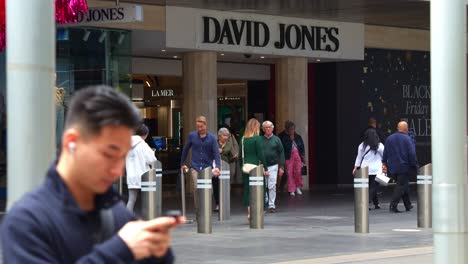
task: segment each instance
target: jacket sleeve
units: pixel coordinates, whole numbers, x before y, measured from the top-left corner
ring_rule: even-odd
[[[232,134],[230,137],[231,138],[232,146],[232,153],[233,155],[238,154],[239,154],[239,145],[236,139]]]
[[[187,158],[188,152],[192,145],[191,136],[191,134],[189,134],[187,140],[187,141],[183,148],[182,154],[181,161],[180,165],[182,166],[184,165]]]
[[[299,151],[301,158],[304,158],[305,160],[305,146],[303,140],[301,136],[297,134],[299,143]]]
[[[142,146],[142,150],[146,164],[148,164],[148,165],[157,160],[157,159],[152,149],[145,143]]]
[[[355,167],[359,167],[360,165],[360,163],[362,159],[361,147],[362,143],[358,146],[357,153],[357,154],[355,162]]]
[[[60,261],[50,244],[50,239],[46,234],[45,230],[35,221],[33,216],[29,214],[27,210],[18,209],[14,212],[10,212],[3,221],[1,231],[3,258],[6,263],[35,263],[39,264],[52,263],[59,263]]]
[[[256,146],[256,150],[259,161],[263,164],[264,168],[264,170],[268,170],[266,163],[265,157],[264,153],[263,142],[262,138],[258,137],[257,137],[255,141]]]
[[[418,163],[416,155],[415,146],[413,143],[412,139],[410,138],[408,141],[407,145],[408,149],[409,157],[409,163],[412,168],[413,166],[413,168],[418,166]]]
[[[285,167],[285,158],[283,145],[280,139],[277,136],[277,146],[279,154],[279,167],[284,169]]]

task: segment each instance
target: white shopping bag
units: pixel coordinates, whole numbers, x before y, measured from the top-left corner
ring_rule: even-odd
[[[390,178],[385,174],[387,173],[379,172],[376,176],[375,181],[379,183],[380,185],[387,186],[390,181]]]

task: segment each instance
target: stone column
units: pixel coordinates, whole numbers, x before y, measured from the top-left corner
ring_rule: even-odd
[[[276,117],[275,124],[277,133],[281,132],[284,128],[284,124],[286,120],[290,120],[294,122],[296,126],[296,132],[304,139],[305,149],[306,164],[308,164],[308,99],[307,66],[307,58],[290,57],[277,59],[275,70],[276,80]],[[303,181],[304,189],[308,189],[309,185],[308,175],[303,177]]]
[[[55,58],[55,12],[53,0],[34,1],[26,0],[7,1],[6,9],[7,41],[7,110],[8,156],[7,160],[8,168],[8,209],[25,193],[31,190],[41,183],[48,168],[54,157],[55,143],[55,93],[54,88]]]
[[[468,263],[468,252],[466,248],[468,244],[468,206],[467,153],[465,148],[466,134],[466,80],[467,71],[466,60],[467,44],[466,33],[466,0],[460,0],[446,1],[442,0],[432,0],[430,4],[431,48],[431,94],[432,132],[433,190],[433,206],[434,264],[448,263],[455,264]]]
[[[189,132],[195,129],[195,118],[200,115],[202,115],[206,117],[208,121],[208,131],[215,134],[217,133],[217,56],[215,52],[191,52],[183,54],[183,94],[184,98],[183,113],[184,141]]]

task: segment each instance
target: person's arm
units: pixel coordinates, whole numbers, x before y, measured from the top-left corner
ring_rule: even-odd
[[[299,146],[299,150],[302,163],[303,162],[305,162],[305,146],[301,136],[297,134],[296,135],[298,138],[299,144],[300,142]]]
[[[237,159],[239,152],[239,145],[235,137],[233,136],[235,135],[231,135],[230,137],[232,140],[231,139],[232,145],[232,153],[235,159],[236,157]]]
[[[52,263],[61,263],[55,251],[50,244],[50,238],[47,237],[45,229],[40,227],[33,216],[26,210],[21,210],[14,213],[10,212],[10,215],[7,215],[3,221],[1,233],[2,243],[2,249],[3,259],[13,263],[35,263],[39,264]]]
[[[354,175],[358,168],[359,168],[361,160],[362,160],[362,154],[361,150],[362,142],[358,147],[357,151],[357,155],[355,161],[355,163],[352,174]]]
[[[244,155],[243,150],[244,148],[243,143],[244,139],[245,138],[241,137],[239,147],[239,159],[240,167],[242,168],[244,161]]]
[[[181,161],[180,165],[183,166],[185,165],[185,162],[187,158],[188,152],[192,145],[192,143],[191,134],[189,134],[187,138],[187,141],[183,148],[182,154]]]
[[[258,156],[259,161],[263,164],[264,168],[265,171],[269,171],[268,170],[266,163],[267,165],[265,158],[263,145],[263,141],[261,137],[257,137],[255,140],[256,147],[256,151]]]
[[[277,136],[277,147],[279,155],[279,167],[284,169],[285,167],[285,158],[283,145],[280,139]]]
[[[219,147],[217,142],[216,137],[212,136],[212,152],[214,155],[216,168],[219,169],[220,167],[220,159]]]
[[[157,159],[154,152],[147,144],[143,142],[142,145],[142,150],[146,164],[148,165],[153,164],[151,163],[157,160]]]
[[[411,167],[416,168],[417,168],[418,164],[416,154],[415,145],[414,145],[412,140],[411,137],[407,144],[408,151],[409,155],[409,162]]]

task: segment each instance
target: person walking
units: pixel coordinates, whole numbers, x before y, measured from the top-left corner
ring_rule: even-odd
[[[127,154],[131,147],[131,138],[141,119],[138,111],[129,98],[107,86],[94,86],[78,90],[73,96],[68,109],[61,143],[61,152],[57,160],[52,163],[42,184],[16,202],[3,219],[0,232],[3,258],[7,263],[153,263],[165,264],[174,263],[174,257],[169,247],[171,238],[170,229],[184,222],[184,217],[162,217],[146,221],[138,220],[129,212],[121,201],[119,194],[112,188],[112,184],[121,177]]]
[[[185,172],[189,169],[185,164],[190,148],[192,151],[190,167],[190,172],[192,180],[194,203],[197,219],[198,217],[197,184],[198,174],[207,167],[213,166],[213,160],[215,165],[213,169],[213,176],[218,178],[220,171],[220,155],[216,137],[211,133],[207,131],[207,119],[203,116],[198,116],[196,119],[196,124],[197,130],[190,132],[188,136],[182,152],[181,163],[180,162],[181,167]]]
[[[283,139],[284,153],[285,151],[286,166],[288,181],[288,191],[292,197],[296,194],[302,195],[301,189],[303,186],[301,168],[305,161],[305,148],[304,143],[301,136],[295,132],[295,124],[291,121],[287,121],[285,126],[287,135],[283,136],[282,141]]]
[[[268,167],[266,167],[266,163],[264,153],[263,143],[263,139],[259,136],[260,130],[260,124],[255,118],[251,118],[247,123],[243,137],[241,139],[241,143],[239,147],[241,155],[241,168],[245,164],[249,163],[255,165],[264,164],[264,176],[269,176]],[[249,174],[243,172],[242,174],[244,191],[243,196],[243,205],[247,207],[248,220],[250,221],[250,193],[249,178]],[[264,187],[265,185],[265,178],[264,180]]]
[[[234,148],[232,144],[232,140],[230,143],[229,141],[229,137],[230,139],[231,135],[228,129],[224,127],[223,127],[218,130],[218,143],[219,151],[221,158],[221,160],[223,160],[229,164],[233,161],[235,156],[237,156],[237,152],[234,152]],[[219,178],[217,177],[213,177],[212,179],[213,189],[213,193],[215,201],[216,206],[215,207],[215,211],[219,211]]]
[[[364,136],[363,142],[359,145],[354,168],[351,174],[355,175],[356,171],[360,168],[364,167],[368,167],[369,179],[369,198],[373,203],[375,209],[380,209],[379,200],[378,202],[377,192],[379,185],[379,183],[375,181],[376,176],[382,169],[382,160],[384,149],[384,145],[378,141],[380,141],[377,133],[375,129],[370,128],[365,131]]]
[[[395,187],[389,209],[392,213],[399,213],[398,206],[400,199],[403,199],[403,201],[406,211],[410,211],[413,207],[410,200],[409,191],[409,175],[417,171],[418,165],[415,149],[415,147],[408,133],[408,124],[404,121],[400,121],[397,126],[397,131],[388,137],[385,143],[385,147],[382,160],[384,173],[388,173],[396,182],[396,187]]]
[[[268,202],[268,213],[276,213],[276,207],[275,203],[276,197],[276,192],[277,176],[281,177],[284,172],[285,162],[284,151],[283,146],[281,140],[277,136],[273,134],[274,126],[271,121],[263,121],[262,126],[264,133],[263,140],[265,159],[269,174],[267,178],[267,185],[269,201]]]
[[[150,165],[157,160],[153,151],[148,145],[145,141],[146,137],[148,136],[149,130],[147,126],[142,123],[137,129],[134,136],[132,136],[131,141],[132,147],[127,156],[126,161],[126,178],[128,189],[129,196],[127,204],[128,209],[133,212],[135,203],[137,199],[138,194],[141,188],[141,176],[150,169]]]

